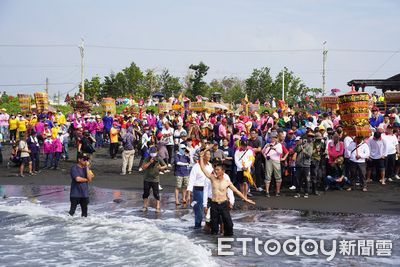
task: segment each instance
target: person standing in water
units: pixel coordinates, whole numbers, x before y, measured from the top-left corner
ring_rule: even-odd
[[[213,173],[210,173],[206,168],[203,157],[205,157],[205,154],[210,152],[206,150],[206,151],[200,153],[200,160],[199,162],[201,170],[208,179],[210,179],[212,188],[211,215],[210,228],[211,226],[211,234],[218,234],[219,228],[219,219],[221,216],[224,227],[224,236],[233,236],[233,223],[230,215],[229,208],[229,203],[227,195],[227,189],[228,187],[235,193],[245,201],[251,204],[255,205],[255,202],[247,198],[234,186],[230,180],[224,178],[224,165],[220,162],[216,163]]]
[[[78,153],[78,163],[72,166],[70,171],[72,180],[71,183],[70,200],[71,204],[69,213],[72,217],[75,212],[78,205],[79,204],[81,208],[81,217],[87,217],[88,206],[89,200],[89,187],[88,183],[91,182],[94,177],[93,173],[90,169],[89,157],[83,153]]]
[[[150,189],[152,189],[154,198],[156,199],[156,212],[159,214],[160,210],[159,181],[160,172],[168,168],[166,164],[159,156],[158,158],[157,148],[153,146],[149,148],[150,156],[151,157],[144,159],[144,164],[140,167],[144,170],[144,190],[143,194],[144,206],[142,211],[147,211],[149,202],[148,198],[150,194]]]

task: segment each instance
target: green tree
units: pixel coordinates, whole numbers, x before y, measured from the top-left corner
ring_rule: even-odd
[[[139,88],[139,91],[135,93],[141,97],[146,98],[153,94],[154,93],[160,90],[161,87],[158,75],[155,74],[154,70],[149,69],[148,71],[147,69],[143,78],[143,82]]]
[[[179,77],[174,77],[170,75],[168,70],[166,69],[165,68],[159,77],[159,79],[161,87],[161,92],[166,96],[164,97],[168,98],[172,96],[178,97],[177,96],[182,89],[183,88],[179,81]]]
[[[257,100],[264,101],[274,94],[273,80],[270,74],[270,68],[266,67],[259,69],[254,69],[251,75],[245,82],[246,84],[245,93],[247,93],[249,101],[253,102]]]
[[[315,96],[323,91],[319,88],[308,88],[303,82],[300,78],[294,75],[293,71],[289,71],[286,67],[276,76],[274,83],[274,92],[275,92],[274,96],[278,99],[282,99],[282,75],[284,70],[285,76],[284,82],[285,96],[285,102],[292,104],[296,102],[302,101],[307,95],[316,97]]]
[[[244,82],[238,78],[236,77],[225,77],[221,80],[213,79],[210,83],[210,95],[214,92],[219,92],[222,94],[222,98],[223,102],[232,103],[240,103],[241,99],[245,96],[244,89]]]
[[[94,76],[90,81],[87,79],[86,78],[84,82],[85,88],[85,99],[89,100],[90,101],[95,101],[100,97],[102,82],[101,84],[101,80],[99,76]]]
[[[207,74],[208,69],[209,71],[209,67],[202,62],[201,61],[198,65],[194,65],[194,64],[190,65],[189,68],[190,69],[194,71],[194,76],[190,78],[191,88],[188,88],[190,89],[186,91],[187,98],[188,97],[194,100],[197,95],[201,95],[203,96],[208,93],[207,92],[207,83],[203,81],[203,79]]]
[[[125,87],[121,89],[120,96],[125,96],[134,95],[139,97],[143,97],[143,96],[146,92],[145,87],[144,89],[145,84],[144,82],[145,78],[142,71],[140,69],[133,61],[130,66],[122,70],[122,74],[123,74],[126,81]],[[121,77],[121,81],[122,83],[122,79]]]
[[[129,82],[123,72],[118,72],[115,77],[115,88],[114,97],[123,97],[128,95],[131,87],[129,86]]]
[[[100,92],[101,97],[117,97],[116,92],[116,82],[115,75],[116,74],[112,73],[108,76],[104,76],[104,81],[101,87],[101,94]]]

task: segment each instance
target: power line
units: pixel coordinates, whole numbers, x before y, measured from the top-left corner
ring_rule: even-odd
[[[75,86],[70,89],[62,94],[59,95],[61,96],[65,96],[69,93],[77,88],[80,84],[81,83],[76,83]]]
[[[25,48],[31,47],[34,48],[52,48],[63,47],[68,48],[77,47],[76,45],[62,44],[0,44],[0,47],[8,47]]]
[[[0,65],[0,68],[68,68],[77,67],[80,65],[23,65],[9,64],[11,65],[6,64],[4,65]]]
[[[396,51],[385,60],[371,75],[369,75],[367,79],[371,78],[374,75],[384,67],[399,51],[400,53],[400,49]]]
[[[274,53],[297,52],[313,52],[320,51],[320,49],[285,49],[253,50],[235,50],[213,49],[183,49],[161,48],[155,48],[133,47],[114,46],[96,45],[87,45],[87,47],[96,48],[106,49],[127,50],[149,51],[172,52],[187,52],[192,53],[190,52],[211,53]]]
[[[319,52],[323,51],[319,48],[297,49],[244,49],[246,50],[238,49],[231,50],[227,49],[187,49],[165,48],[132,47],[122,46],[115,46],[99,45],[93,44],[95,45],[87,45],[86,47],[105,49],[127,50],[148,51],[171,52],[203,53],[285,53],[308,52]],[[78,47],[77,45],[69,44],[0,44],[0,47],[31,48],[74,48]],[[367,49],[336,48],[338,49],[330,49],[330,51],[335,52],[367,53],[394,53],[398,50]]]
[[[1,87],[9,87],[26,86],[38,86],[47,85],[44,83],[33,83],[29,84],[0,84]],[[49,83],[49,85],[68,85],[75,84],[77,83]]]

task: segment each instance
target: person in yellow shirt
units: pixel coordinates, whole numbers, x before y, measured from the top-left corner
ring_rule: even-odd
[[[54,139],[56,138],[59,131],[60,131],[60,127],[59,127],[57,122],[56,121],[53,123],[53,127],[51,129],[51,138]]]
[[[114,121],[113,124],[112,128],[110,130],[110,155],[112,159],[116,159],[116,155],[118,151],[119,143],[118,144],[119,129],[117,128],[118,126],[118,122]]]
[[[33,129],[36,124],[38,121],[38,120],[37,116],[34,112],[29,120],[29,128],[32,129]]]
[[[11,116],[9,120],[9,125],[10,139],[10,143],[16,143],[16,136],[18,125],[18,120],[14,114],[11,114]]]
[[[66,118],[64,114],[61,114],[63,113],[59,110],[58,110],[56,115],[55,116],[55,120],[60,126],[66,124]]]
[[[18,117],[18,121],[17,126],[18,124],[17,131],[17,138],[18,140],[21,134],[27,136],[26,134],[28,122],[28,120],[26,120],[24,116],[20,115]]]

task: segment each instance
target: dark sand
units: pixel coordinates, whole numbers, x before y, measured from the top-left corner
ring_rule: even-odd
[[[323,212],[389,214],[400,214],[400,180],[393,182],[388,182],[385,186],[375,183],[369,184],[368,188],[369,192],[354,191],[335,191],[321,192],[321,196],[311,196],[307,199],[301,198],[297,199],[293,197],[294,193],[286,188],[283,189],[280,197],[275,197],[273,193],[270,198],[266,198],[263,194],[255,192],[252,198],[256,203],[255,209],[286,209],[305,210]],[[110,159],[108,155],[108,150],[104,148],[96,152],[93,158],[93,169],[95,176],[92,186],[103,188],[125,190],[142,191],[143,179],[137,168],[139,158],[135,158],[134,169],[132,175],[120,176],[122,162],[121,155],[115,160]],[[5,161],[0,169],[0,185],[70,185],[69,170],[74,161],[71,160],[67,162],[63,161],[60,164],[60,170],[42,170],[37,176],[31,176],[27,175],[23,178],[17,176],[18,170],[14,167],[7,169],[6,164],[9,154],[8,150],[9,146],[3,147],[3,154]],[[175,180],[172,170],[170,173],[161,175],[161,184],[164,189],[162,193],[170,193],[174,192]],[[238,199],[235,206],[240,208],[244,205],[251,209],[254,209]],[[71,155],[75,158],[75,150],[71,149]]]

